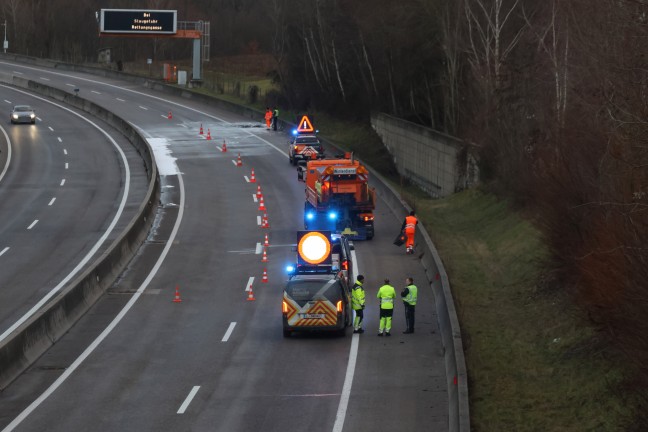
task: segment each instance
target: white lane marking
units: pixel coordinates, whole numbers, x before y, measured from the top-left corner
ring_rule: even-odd
[[[161,117],[167,119],[168,117],[168,115],[165,115],[161,114]]]
[[[32,95],[24,91],[4,85],[0,85],[2,87],[31,97],[53,105],[68,112],[86,122],[103,134],[114,147],[121,158],[124,169],[124,189],[119,206],[112,220],[102,235],[77,265],[64,278],[30,309],[5,331],[0,336],[0,342],[26,321],[69,282],[76,274],[80,272],[83,268],[97,252],[115,228],[123,213],[129,195],[131,179],[130,168],[128,161],[123,151],[118,144],[105,130],[88,118],[64,106],[38,96]],[[65,178],[61,182],[61,187],[65,182]]]
[[[115,99],[121,102],[125,102],[125,100],[120,98],[117,98]]]
[[[251,182],[250,181],[247,175],[245,175],[244,178],[247,183]]]
[[[66,161],[65,166],[66,171],[69,167],[69,165]]]
[[[37,116],[36,118],[37,120],[42,122],[42,119],[41,118]]]
[[[14,419],[2,432],[11,432],[18,426],[35,410],[72,374],[112,331],[119,323],[143,293],[159,270],[175,240],[178,231],[183,217],[185,205],[185,193],[184,184],[181,173],[178,171],[178,178],[180,189],[180,204],[177,218],[168,240],[164,248],[152,270],[142,284],[119,313],[113,320],[102,332],[66,370],[59,377],[56,381]]]
[[[261,216],[259,216],[261,215],[257,216],[257,225],[259,225],[260,227],[261,223]]]
[[[66,83],[66,86],[75,87],[77,86],[74,84]]]
[[[49,78],[41,77],[40,78],[40,79],[46,81],[50,81],[50,79]]]
[[[184,128],[188,128],[188,126],[184,124],[176,124],[179,126]]]
[[[142,110],[147,110],[149,109],[145,107],[140,105],[139,108],[144,109]]]
[[[252,194],[253,198],[253,200],[256,204],[258,201],[256,194]]]
[[[35,220],[28,226],[27,230],[31,230],[39,221],[40,220]]]
[[[346,373],[335,422],[333,428],[333,432],[342,432],[348,406],[354,375],[359,343],[359,334],[353,334]],[[351,250],[352,265],[354,270],[353,275],[355,277],[360,274],[361,274],[358,267],[355,250]]]
[[[13,103],[12,102],[8,100],[4,99],[6,100],[3,101],[9,104]]]
[[[56,199],[56,197],[52,198],[48,205],[48,206],[52,206],[54,203]]]
[[[23,75],[23,73],[18,71],[12,71],[12,73],[20,75]]]
[[[10,248],[9,247],[5,247],[1,252],[0,250],[0,256],[4,255]]]
[[[53,132],[55,130],[50,126],[48,126],[49,130]]]
[[[256,246],[255,254],[261,254],[262,252],[263,247],[259,241],[258,243],[257,241]]]
[[[185,400],[178,410],[176,414],[184,414],[184,413],[193,399],[200,388],[200,386],[194,386]]]
[[[1,126],[0,125],[0,130],[1,130],[6,140],[8,149],[7,154],[7,159],[4,167],[0,173],[0,182],[1,182],[7,171],[11,161],[12,155],[12,146],[11,141],[5,129]]]
[[[57,140],[60,142],[62,142],[62,138],[61,137],[57,137]]]
[[[235,326],[236,326],[236,322],[231,322],[225,334],[222,339],[222,342],[227,342],[233,331]]]
[[[236,160],[232,160],[232,162],[236,167],[237,165]]]
[[[64,154],[67,155],[68,153],[66,149],[63,149]]]
[[[250,277],[246,286],[245,289],[246,292],[250,290],[253,284],[255,278],[254,277]]]
[[[100,95],[103,94],[99,92],[94,90],[91,90],[91,92],[96,94]]]

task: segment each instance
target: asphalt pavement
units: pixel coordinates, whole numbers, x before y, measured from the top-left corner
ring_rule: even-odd
[[[85,97],[114,109],[142,130],[156,149],[156,157],[162,165],[162,198],[154,230],[129,267],[113,287],[48,353],[0,395],[0,427],[22,431],[49,430],[154,431],[234,431],[447,430],[448,408],[443,350],[434,312],[434,300],[419,260],[390,244],[401,223],[381,201],[376,211],[376,237],[372,241],[356,242],[357,270],[364,274],[368,298],[364,334],[342,337],[327,335],[300,335],[286,339],[282,337],[281,304],[285,265],[293,260],[296,231],[302,228],[304,190],[286,156],[287,137],[228,113],[129,84],[106,79],[110,86],[102,86],[101,78],[56,72],[48,75],[48,86],[78,85]],[[378,316],[377,290],[386,276],[400,292],[406,276],[412,276],[419,287],[416,334],[406,336],[403,307],[397,302],[391,338],[377,338]],[[258,186],[248,182],[253,167],[264,196],[271,228],[260,228],[258,205],[252,197]],[[258,245],[269,233],[268,263],[262,263]],[[20,70],[38,79],[48,71]],[[200,125],[215,138],[209,141],[198,133]],[[268,270],[269,284],[259,283],[264,267]],[[247,301],[251,277],[255,301]],[[244,166],[238,167],[232,162],[240,152]],[[219,151],[223,140],[227,141],[228,153]],[[181,302],[173,302],[177,288]]]

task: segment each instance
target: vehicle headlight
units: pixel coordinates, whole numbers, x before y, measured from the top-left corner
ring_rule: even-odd
[[[30,118],[33,119],[36,117],[35,114],[31,113],[33,114],[30,114]]]
[[[12,114],[12,118],[14,119],[18,119],[18,115],[16,114]]]

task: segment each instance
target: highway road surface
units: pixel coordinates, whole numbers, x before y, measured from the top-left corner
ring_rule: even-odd
[[[146,176],[139,156],[123,135],[98,121],[54,102],[18,89],[0,86],[0,107],[4,107],[5,116],[0,124],[0,256],[0,286],[3,292],[0,307],[0,341],[28,318],[77,275],[104,250],[133,216],[146,191]],[[35,108],[38,117],[35,125],[9,123],[9,110],[16,104],[28,104]]]
[[[366,276],[367,304],[364,334],[341,337],[326,335],[282,336],[281,305],[284,265],[295,259],[291,248],[302,225],[304,190],[286,156],[287,136],[267,130],[258,123],[184,99],[171,97],[128,82],[1,62],[0,72],[13,73],[64,89],[80,88],[80,94],[130,120],[148,139],[155,150],[162,181],[162,198],[154,230],[129,267],[111,289],[55,346],[0,395],[0,430],[7,431],[358,431],[448,430],[448,405],[444,359],[432,294],[418,260],[390,244],[401,223],[382,202],[377,203],[375,240],[356,243],[356,271]],[[415,335],[405,335],[404,307],[396,305],[392,338],[377,337],[378,305],[375,295],[384,278],[390,278],[399,292],[408,276],[412,276],[420,289]],[[260,228],[255,184],[247,183],[253,167],[267,205],[270,229]],[[269,233],[269,264],[261,263],[258,244]],[[210,141],[199,135],[200,124],[214,139]],[[260,284],[263,268],[268,270],[269,284]],[[236,167],[232,160],[240,153],[244,166]],[[251,282],[256,301],[246,301]],[[173,303],[177,287],[182,301]],[[219,151],[224,139],[229,152]]]

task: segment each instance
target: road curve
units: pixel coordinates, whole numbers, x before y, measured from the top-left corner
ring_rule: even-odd
[[[377,208],[375,241],[356,244],[359,270],[366,275],[368,301],[366,324],[367,334],[344,338],[324,336],[281,337],[280,308],[283,264],[290,261],[296,230],[301,228],[304,189],[284,155],[287,137],[249,126],[249,122],[235,115],[157,93],[132,84],[77,74],[63,74],[29,67],[20,71],[36,80],[46,75],[51,86],[77,85],[87,97],[126,116],[149,137],[162,166],[163,196],[155,231],[121,279],[66,336],[0,396],[0,424],[7,430],[238,430],[448,430],[448,407],[443,355],[431,290],[423,282],[417,313],[417,333],[405,336],[402,307],[396,310],[392,338],[377,338],[377,288],[387,276],[398,289],[407,275],[424,282],[425,275],[418,261],[391,245],[391,238],[401,224],[381,201]],[[257,188],[243,178],[253,166],[263,190],[270,221],[269,284],[258,284],[263,268],[256,246],[265,232],[257,225],[258,208],[251,195]],[[252,276],[256,302],[246,301],[245,287]],[[217,140],[207,141],[197,133],[201,123]],[[240,153],[245,166],[234,166],[233,155]],[[225,138],[229,151],[223,154],[216,148]],[[356,366],[349,375],[348,361],[357,354]],[[171,302],[178,286],[183,302]],[[5,72],[22,66],[0,63]],[[91,344],[107,328],[95,346]],[[37,400],[49,388],[48,396]]]
[[[7,114],[12,104],[27,103],[37,108],[38,122],[34,125],[11,125],[8,120],[1,128],[5,139],[3,154],[12,154],[3,164],[5,175],[0,178],[0,252],[0,284],[3,300],[0,304],[0,341],[57,292],[74,276],[84,269],[91,259],[101,253],[132,215],[134,206],[142,199],[145,175],[138,156],[128,141],[116,131],[94,122],[90,123],[87,117],[38,96],[5,86],[0,86],[0,104],[5,104]],[[135,170],[131,176],[131,164]]]

